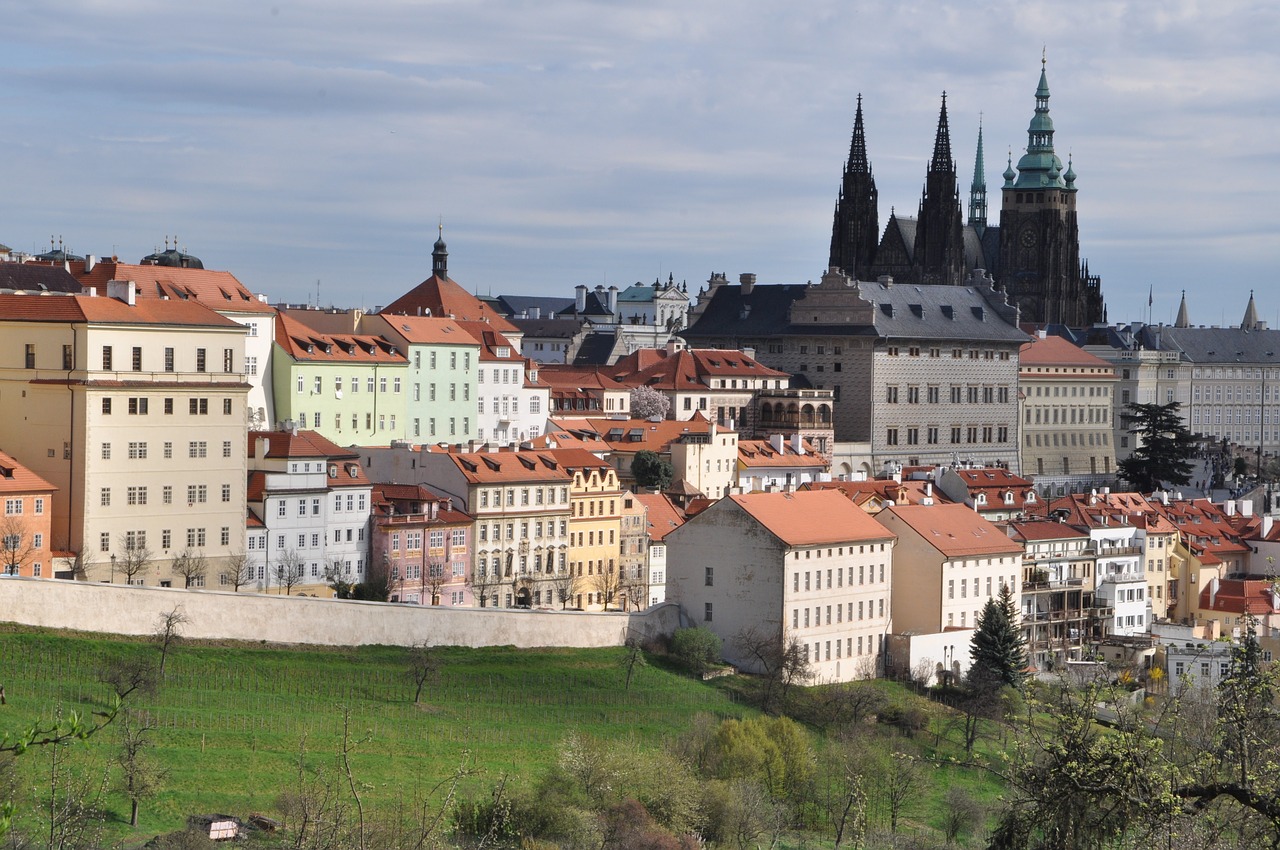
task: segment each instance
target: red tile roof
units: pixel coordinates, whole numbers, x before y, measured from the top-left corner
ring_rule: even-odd
[[[1222,579],[1217,582],[1216,593],[1212,582],[1201,590],[1198,604],[1201,609],[1224,613],[1264,615],[1280,611],[1280,606],[1277,606],[1271,582],[1266,580],[1250,580]]]
[[[434,344],[475,345],[476,341],[458,322],[452,319],[411,315],[384,315],[380,316],[398,333],[411,343],[424,344]]]
[[[0,294],[0,316],[9,321],[54,322],[81,322],[134,325],[177,325],[197,327],[239,328],[243,327],[196,301],[183,301],[137,298],[135,307],[115,298],[88,296]]]
[[[698,412],[689,420],[662,420],[656,422],[640,419],[582,418],[561,418],[553,421],[549,427],[580,437],[596,434],[607,446],[609,451],[627,453],[649,450],[661,453],[667,450],[671,444],[687,434],[708,434],[713,424]],[[723,432],[729,429],[719,428]]]
[[[920,538],[947,557],[1020,554],[1023,550],[1022,544],[1010,539],[1001,529],[966,506],[957,504],[944,504],[931,506],[897,506],[886,508],[884,513],[892,514],[916,532]]]
[[[446,455],[456,466],[466,480],[472,484],[484,485],[508,482],[570,482],[572,474],[557,457],[557,450],[526,450],[518,451],[502,450],[495,452],[455,452],[432,446],[424,446],[419,450],[434,454]]]
[[[685,349],[670,354],[664,349],[641,349],[621,359],[609,370],[620,383],[629,386],[648,385],[660,390],[685,391],[710,386],[711,378],[776,379],[789,379],[789,374],[766,367],[741,352],[715,349]]]
[[[773,535],[788,546],[802,546],[886,540],[893,539],[895,535],[841,494],[829,491],[799,491],[792,493],[757,493],[726,496],[750,515]]]
[[[71,262],[70,272],[82,285],[91,287],[101,295],[105,295],[108,281],[135,281],[139,298],[183,300],[194,299],[215,310],[242,313],[273,313],[274,309],[261,301],[229,272],[201,269],[153,265],[134,265],[107,260],[97,263],[91,271],[85,272],[84,261]]]
[[[777,450],[769,440],[740,440],[738,444],[738,463],[745,468],[757,468],[776,467],[780,468],[811,467],[817,469],[829,469],[829,464],[819,455],[810,441],[805,441],[806,454],[799,454],[789,442],[784,442],[781,451]]]
[[[1093,376],[1115,378],[1113,367],[1106,361],[1078,347],[1062,337],[1050,335],[1043,338],[1036,338],[1021,347],[1019,357],[1019,367],[1028,366],[1040,367],[1047,366],[1057,366],[1104,370],[1108,374]],[[1079,379],[1082,373],[1078,372],[1050,373],[1034,372],[1036,379],[1058,377],[1062,378]]]
[[[10,495],[51,493],[59,489],[29,469],[12,456],[0,450],[0,493]]]
[[[679,527],[686,521],[685,517],[669,498],[659,493],[635,493],[631,496],[639,503],[646,506],[647,532],[652,542],[661,542],[670,532]]]
[[[383,337],[370,335],[328,334],[317,332],[288,314],[277,313],[275,341],[293,360],[309,362],[333,362],[363,364],[407,364],[407,355]]]
[[[344,459],[358,458],[358,453],[346,448],[340,447],[316,431],[300,430],[295,434],[288,431],[248,431],[247,456],[251,461],[255,456],[256,442],[261,437],[267,441],[266,458],[309,458]]]
[[[933,498],[935,503],[949,502],[946,496],[934,487],[931,496],[926,490],[926,482],[912,479],[900,482],[890,479],[875,479],[863,481],[844,481],[814,482],[801,485],[800,490],[834,490],[842,493],[856,504],[862,506],[875,502],[893,501],[897,504],[921,504],[925,498]]]
[[[425,310],[432,316],[453,318],[462,321],[474,321],[487,322],[499,333],[518,333],[518,329],[487,304],[469,293],[453,280],[432,275],[417,286],[384,308],[380,314],[426,315]]]

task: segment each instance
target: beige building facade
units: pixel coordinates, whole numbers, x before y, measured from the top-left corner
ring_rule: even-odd
[[[0,445],[25,445],[27,466],[58,488],[53,497],[50,533],[56,547],[83,552],[91,561],[89,580],[184,586],[173,574],[173,559],[183,552],[203,555],[212,575],[227,556],[244,548],[246,399],[249,389],[243,374],[245,328],[194,301],[137,298],[133,284],[111,284],[109,297],[0,295],[0,394],[9,398],[15,415],[0,420]]]
[[[1040,335],[1020,349],[1019,380],[1022,427],[1022,471],[1024,475],[1112,475],[1115,471],[1115,462],[1113,409],[1116,374],[1111,364],[1060,337]]]

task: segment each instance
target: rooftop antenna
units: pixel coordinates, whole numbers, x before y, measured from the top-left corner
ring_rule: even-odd
[[[317,278],[316,285],[316,302],[315,306],[319,309],[321,302],[321,280]]]

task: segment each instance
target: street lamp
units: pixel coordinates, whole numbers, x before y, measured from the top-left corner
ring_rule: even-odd
[[[111,574],[110,583],[114,584],[114,575],[117,559],[116,554],[112,553],[110,557],[111,569]]]

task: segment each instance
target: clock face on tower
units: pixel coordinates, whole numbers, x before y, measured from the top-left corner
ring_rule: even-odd
[[[1037,235],[1033,229],[1028,228],[1022,231],[1020,238],[1021,244],[1025,247],[1033,247],[1037,241]]]

